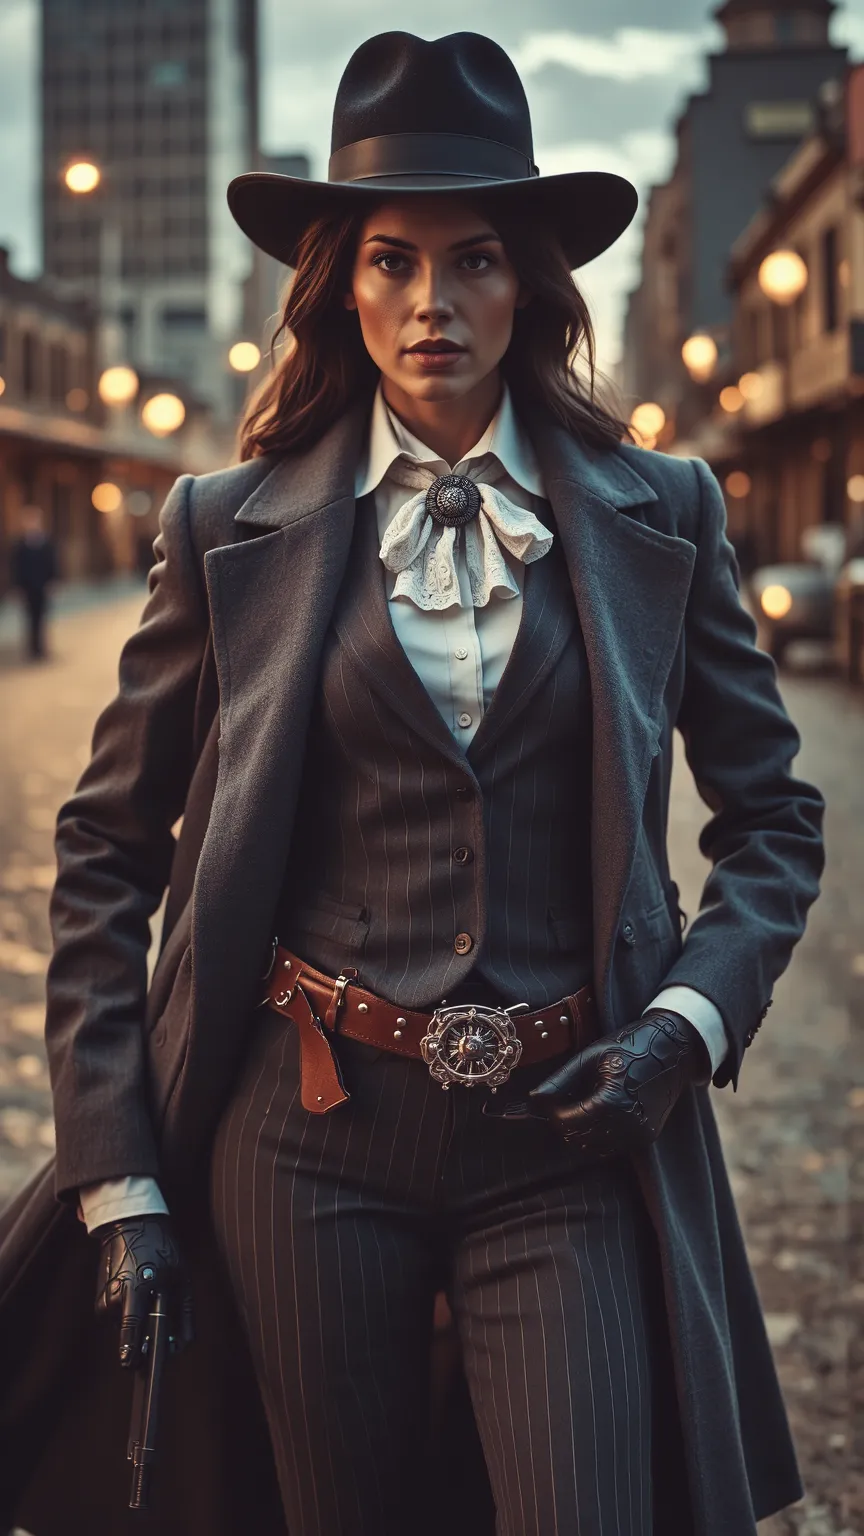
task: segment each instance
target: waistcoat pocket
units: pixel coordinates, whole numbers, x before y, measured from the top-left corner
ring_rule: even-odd
[[[284,941],[289,931],[293,935],[306,934],[354,947],[362,943],[368,931],[369,919],[366,909],[352,904],[347,904],[325,895],[316,895],[314,901],[292,908],[285,926],[285,933],[279,935]]]

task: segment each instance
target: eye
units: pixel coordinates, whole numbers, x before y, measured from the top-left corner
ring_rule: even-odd
[[[395,252],[381,252],[373,258],[372,265],[379,267],[383,271],[390,273],[400,270],[398,263],[404,263],[405,259],[403,255]],[[396,266],[384,265],[391,262],[397,264]]]
[[[463,263],[472,264],[468,266],[468,270],[473,271],[480,271],[485,270],[487,266],[493,264],[494,260],[490,253],[478,251],[473,251],[465,254],[462,259]]]

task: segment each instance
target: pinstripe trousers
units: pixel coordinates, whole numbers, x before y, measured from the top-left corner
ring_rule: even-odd
[[[643,1269],[648,1218],[627,1160],[577,1170],[543,1123],[515,1124],[487,1114],[497,1103],[485,1089],[441,1091],[422,1064],[346,1040],[338,1044],[351,1100],[326,1116],[309,1115],[300,1104],[298,1039],[291,1022],[266,1009],[256,1015],[249,1054],[214,1141],[211,1190],[214,1225],[242,1316],[269,1424],[289,1536],[402,1536],[422,1529],[429,1478],[448,1479],[446,1426],[435,1466],[423,1462],[428,1438],[430,1342],[434,1294],[444,1288],[453,1311],[502,1536],[649,1536],[653,1530],[651,1472],[652,1331]],[[551,1068],[518,1069],[520,1093]]]

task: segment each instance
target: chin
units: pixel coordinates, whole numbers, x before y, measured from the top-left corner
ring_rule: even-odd
[[[474,378],[469,379],[443,375],[431,375],[423,378],[413,377],[401,385],[406,393],[415,399],[433,402],[457,399],[467,395],[476,387],[478,380]]]

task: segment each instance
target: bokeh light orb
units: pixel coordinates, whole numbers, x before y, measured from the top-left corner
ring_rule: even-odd
[[[121,488],[112,482],[101,482],[93,488],[91,495],[92,504],[97,511],[108,514],[112,513],[118,510],[122,504],[123,496]]]
[[[767,617],[777,620],[787,616],[792,606],[792,596],[788,589],[781,584],[766,586],[760,597],[760,604]]]
[[[685,366],[693,379],[699,381],[707,380],[713,372],[718,359],[718,349],[714,338],[706,333],[694,333],[683,344],[681,354]]]
[[[101,173],[98,166],[91,161],[83,160],[74,162],[67,167],[64,176],[64,181],[68,190],[76,194],[86,194],[92,192],[99,184],[101,180]]]
[[[108,368],[101,374],[98,385],[98,392],[103,403],[113,406],[122,406],[130,403],[135,397],[139,388],[139,378],[134,369],[125,365],[116,365]]]
[[[847,494],[850,500],[855,503],[860,503],[864,502],[864,475],[860,474],[855,474],[848,479],[847,486]]]
[[[725,488],[728,494],[735,499],[742,499],[750,493],[752,483],[750,476],[744,471],[738,470],[730,472],[725,481]]]
[[[182,400],[175,394],[164,392],[155,395],[148,399],[142,408],[141,414],[142,422],[151,433],[158,437],[167,436],[179,429],[185,420],[186,410]]]
[[[730,385],[721,390],[719,396],[719,402],[722,409],[729,414],[735,414],[744,407],[745,398],[738,386]]]
[[[255,343],[247,341],[238,341],[230,349],[228,355],[229,364],[233,370],[241,373],[253,371],[261,361],[261,350]]]
[[[739,379],[738,388],[745,401],[757,400],[763,395],[765,388],[765,381],[758,372],[747,372]]]
[[[773,302],[780,305],[788,305],[794,303],[807,286],[809,273],[806,264],[800,255],[792,250],[776,250],[764,258],[758,270],[758,281],[760,289]]]

